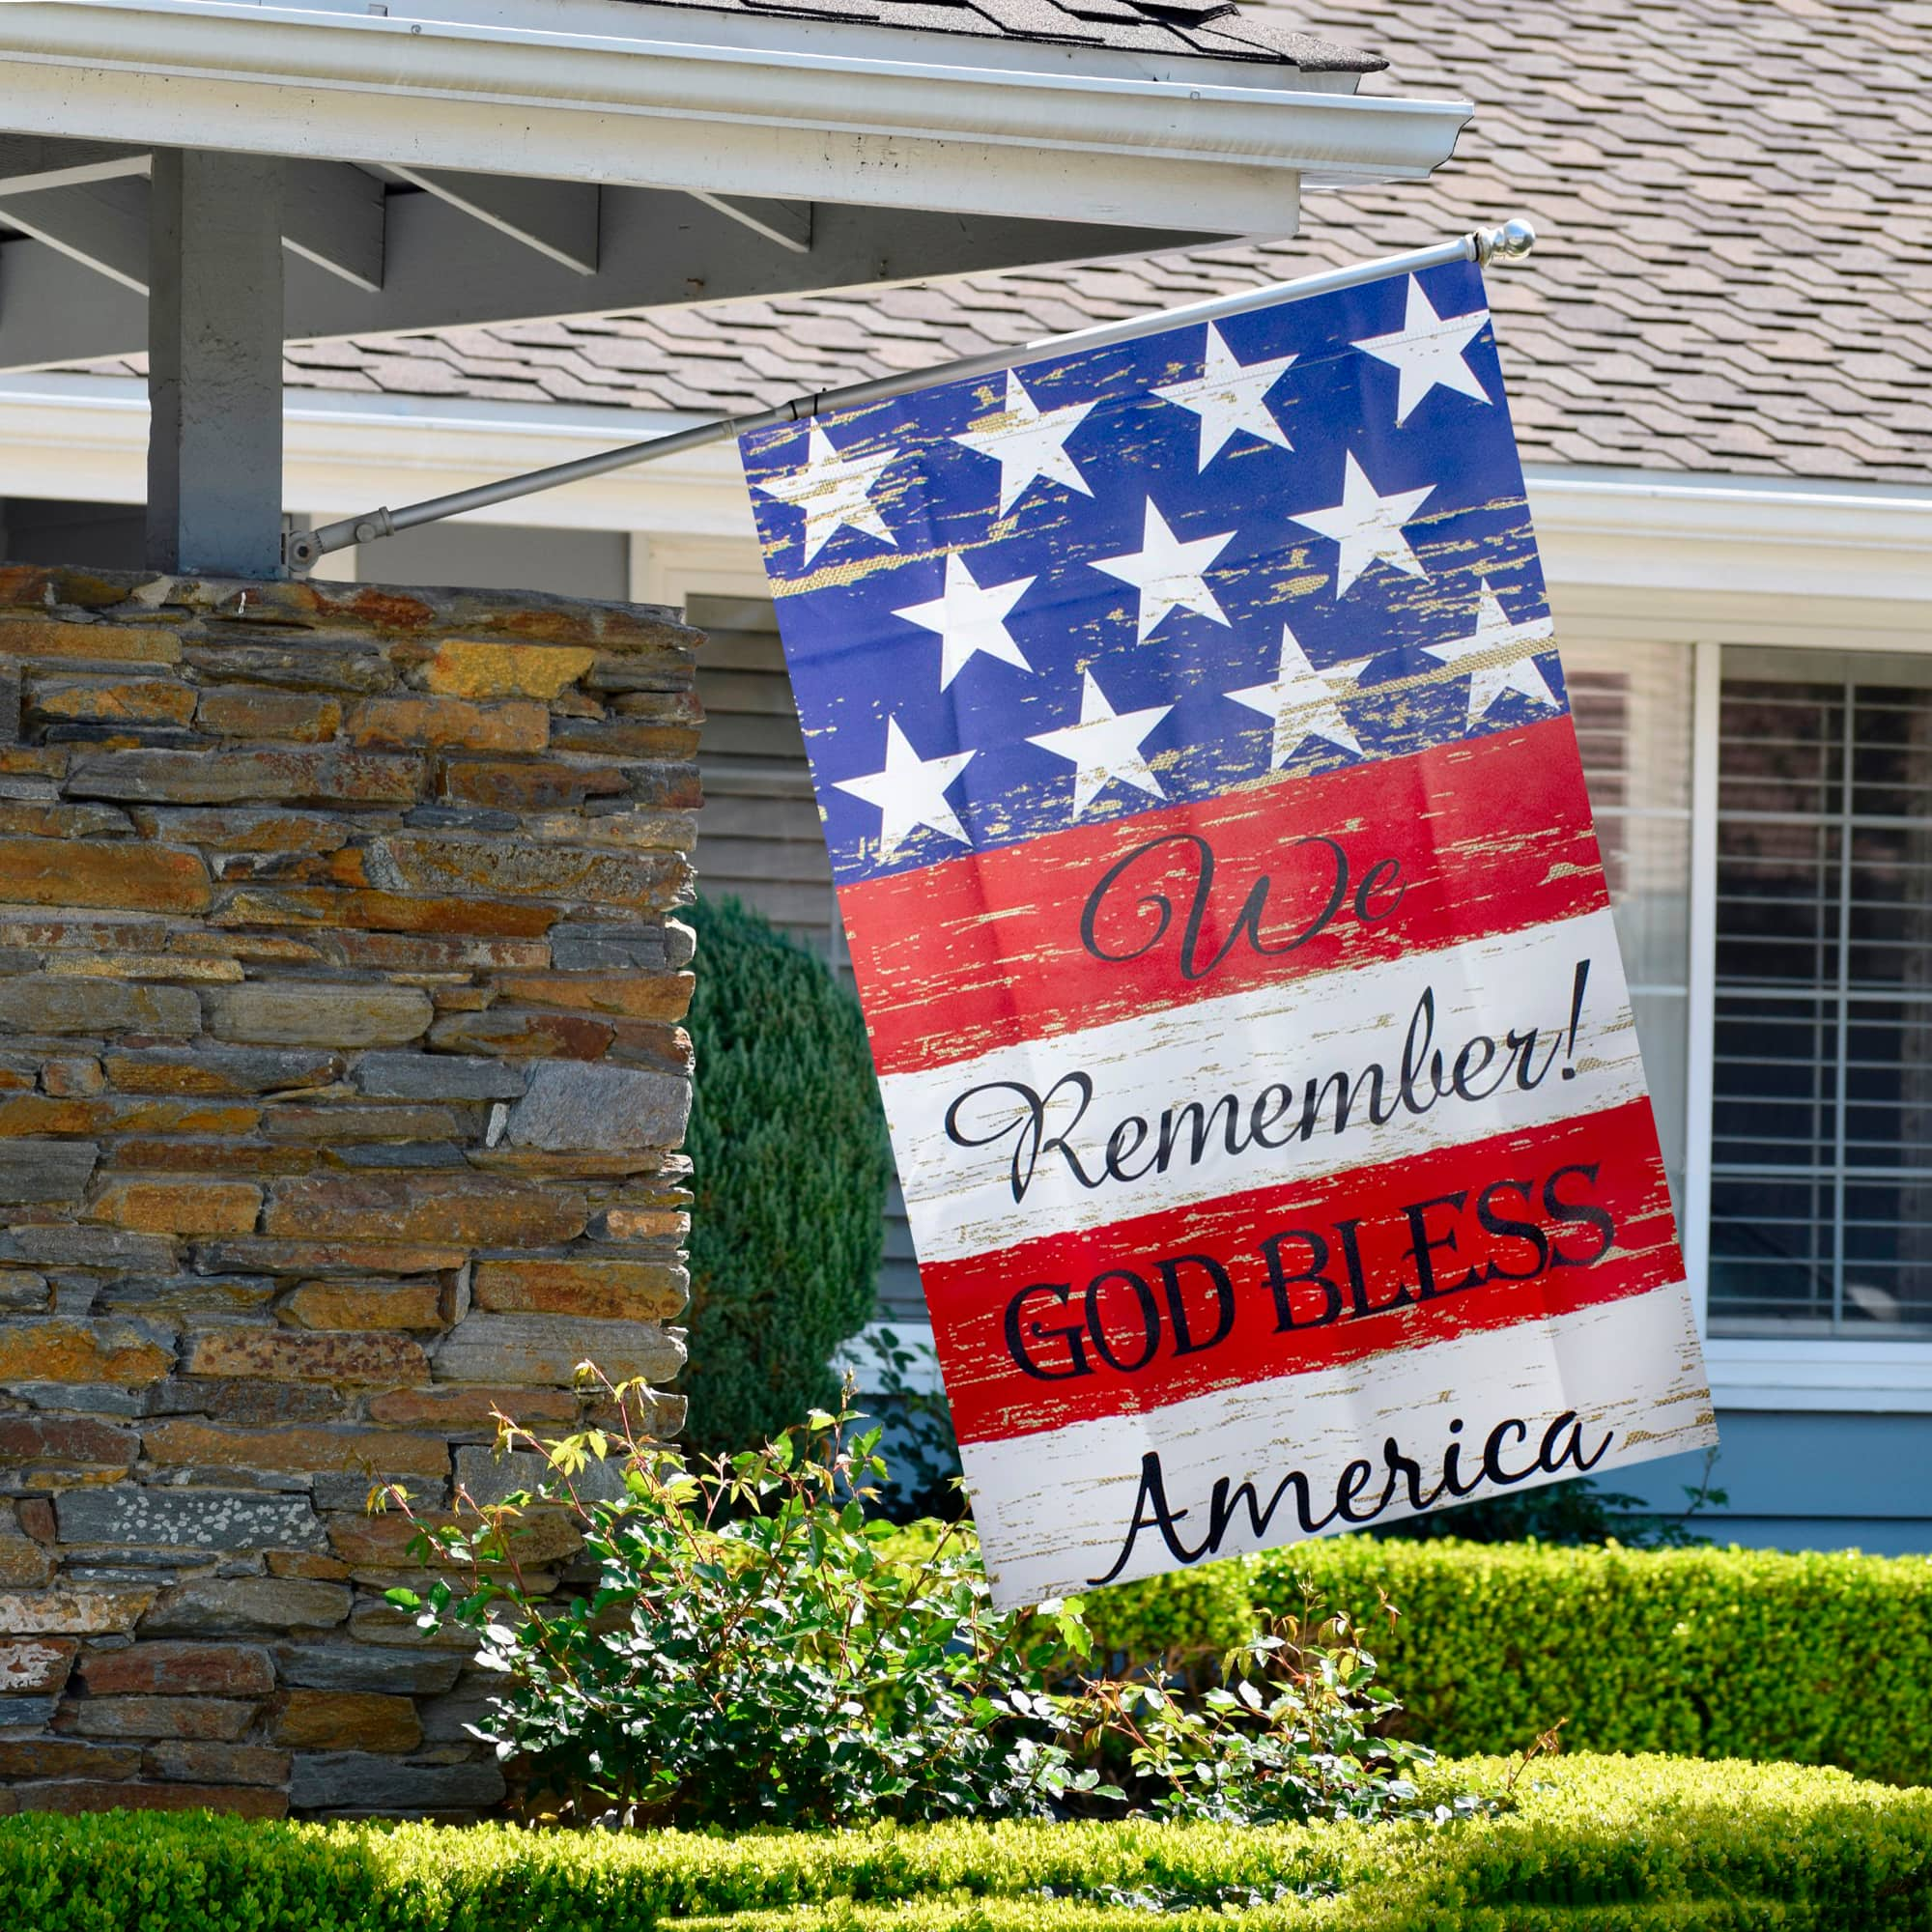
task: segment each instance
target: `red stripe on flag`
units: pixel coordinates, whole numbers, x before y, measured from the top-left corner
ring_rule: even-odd
[[[993,1048],[1348,965],[1429,950],[1565,919],[1607,902],[1570,719],[1564,718],[1314,777],[1274,780],[1212,799],[1065,832],[844,888],[838,896],[880,1075],[971,1059]]]
[[[1586,1117],[1378,1166],[1160,1212],[922,1269],[956,1432],[962,1442],[999,1439],[1166,1406],[1195,1396],[1573,1311],[1682,1280],[1683,1266],[1647,1098]]]

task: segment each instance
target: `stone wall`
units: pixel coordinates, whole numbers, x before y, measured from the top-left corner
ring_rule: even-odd
[[[406,1522],[364,1509],[372,1484],[395,1479],[430,1505],[492,1482],[493,1406],[562,1430],[580,1415],[575,1364],[668,1379],[680,1368],[687,1197],[679,1145],[689,1108],[689,930],[668,916],[688,894],[696,784],[692,634],[663,611],[525,597],[14,569],[0,573],[0,1810],[213,1805],[255,1812],[477,1811],[502,1797],[502,1776],[462,1731],[478,1699],[461,1645],[424,1642],[382,1596],[409,1574]]]

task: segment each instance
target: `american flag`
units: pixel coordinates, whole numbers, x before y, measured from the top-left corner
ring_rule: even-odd
[[[965,1469],[998,1596],[1022,1602],[1701,1445],[1714,1437],[1690,1300],[1479,270],[1462,264],[1148,334],[745,436],[741,445]]]

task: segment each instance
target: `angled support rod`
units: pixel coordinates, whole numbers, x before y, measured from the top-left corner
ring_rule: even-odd
[[[834,409],[892,399],[940,381],[1000,371],[1055,350],[1097,348],[1172,328],[1323,295],[1382,278],[1462,262],[1514,261],[1529,255],[1536,238],[1529,222],[1519,219],[1426,248],[1262,287],[1171,310],[1155,312],[801,398],[769,410],[721,419],[396,509],[383,507],[309,530],[293,532],[284,540],[288,567],[305,572],[326,554],[412,528],[645,462],[735,439],[747,431],[809,418]]]

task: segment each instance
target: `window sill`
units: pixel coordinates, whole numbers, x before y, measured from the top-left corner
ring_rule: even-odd
[[[1932,1341],[1859,1342],[1807,1339],[1708,1339],[1703,1350],[1717,1408],[1818,1412],[1932,1413]]]

